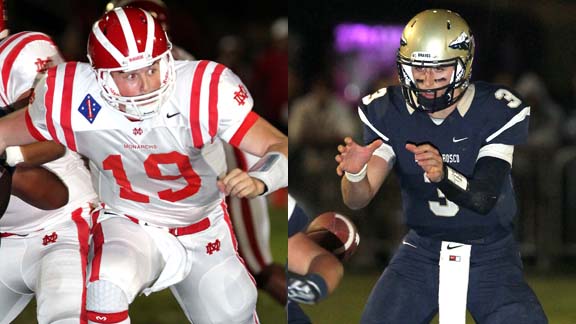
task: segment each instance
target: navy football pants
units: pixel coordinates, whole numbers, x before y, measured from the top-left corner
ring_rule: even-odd
[[[309,318],[300,307],[298,304],[289,300],[286,307],[287,309],[288,324],[311,324],[311,322]]]
[[[362,316],[361,324],[420,324],[429,323],[438,312],[439,258],[441,241],[424,238],[411,231],[406,236],[402,244],[372,290]],[[477,323],[482,324],[544,324],[548,322],[541,306],[534,293],[524,280],[520,254],[512,234],[492,243],[472,246],[467,305],[468,309]]]

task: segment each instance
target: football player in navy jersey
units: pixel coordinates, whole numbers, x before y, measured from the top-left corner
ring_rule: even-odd
[[[362,208],[370,202],[393,168],[400,181],[405,221],[410,230],[373,289],[363,312],[361,323],[428,323],[439,312],[440,322],[465,323],[467,308],[477,323],[547,323],[547,319],[537,298],[524,279],[519,250],[513,236],[513,219],[517,211],[511,175],[514,146],[526,142],[530,108],[508,88],[482,82],[470,82],[475,41],[468,25],[457,13],[447,10],[426,10],[413,17],[403,31],[397,58],[400,85],[382,89],[362,99],[358,112],[364,125],[364,147],[347,137],[339,148],[337,173],[342,177],[342,191],[345,204],[354,209]]]
[[[312,323],[297,303],[314,304],[329,295],[339,284],[343,275],[343,265],[335,256],[314,242],[303,232],[308,224],[308,217],[289,194],[288,199],[288,277],[288,295],[287,310],[288,324],[307,324]]]

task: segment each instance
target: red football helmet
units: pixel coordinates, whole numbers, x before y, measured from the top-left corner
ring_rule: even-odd
[[[95,72],[105,100],[115,108],[132,118],[143,119],[155,116],[163,104],[171,94],[173,88],[175,72],[173,58],[171,52],[172,46],[159,22],[144,10],[130,7],[117,8],[107,13],[94,24],[88,40],[88,58]],[[151,65],[159,61],[160,69],[161,85],[159,89],[146,94],[129,97],[121,95],[111,75],[115,71],[134,71]]]
[[[2,39],[8,36],[9,32],[8,28],[7,27],[7,19],[5,7],[4,2],[4,0],[0,0],[0,9],[2,16],[0,22],[0,39]]]
[[[118,7],[122,7],[129,6],[143,9],[149,12],[162,25],[164,29],[168,32],[168,9],[165,3],[161,0],[114,0],[109,2],[106,6],[106,12]]]

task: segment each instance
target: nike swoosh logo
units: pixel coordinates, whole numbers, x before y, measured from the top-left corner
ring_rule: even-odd
[[[454,136],[452,140],[454,143],[455,143],[463,141],[468,139],[468,137],[463,137],[465,138],[456,139]]]
[[[448,243],[447,249],[450,249],[448,250],[458,248],[464,246],[462,245],[456,245],[452,246],[449,244]]]
[[[172,113],[174,114],[167,113],[166,117],[169,118],[171,118],[175,116],[180,114],[180,112],[175,112],[177,113]]]
[[[416,248],[418,247],[414,245],[404,240],[403,239],[402,244],[410,246],[414,248]]]

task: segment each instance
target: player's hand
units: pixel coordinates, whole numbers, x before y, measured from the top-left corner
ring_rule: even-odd
[[[436,183],[441,181],[444,177],[442,156],[436,148],[429,144],[416,145],[408,143],[404,146],[407,150],[414,154],[414,158],[416,162],[425,172],[427,178],[432,182]]]
[[[238,198],[253,198],[263,193],[265,189],[264,183],[260,180],[249,176],[247,172],[241,170],[237,168],[231,171],[224,177],[217,181],[217,185],[220,191],[224,193]]]
[[[339,176],[343,176],[344,172],[357,173],[361,171],[364,166],[370,159],[374,151],[383,144],[382,140],[377,140],[366,146],[362,146],[358,144],[350,137],[346,137],[344,140],[344,145],[339,145],[338,150],[339,154],[334,158],[338,164],[336,171]]]
[[[315,304],[328,293],[326,292],[322,292],[322,289],[315,283],[306,276],[302,276],[288,271],[288,285],[287,289],[288,293],[288,299],[292,301],[297,303],[310,304]]]

